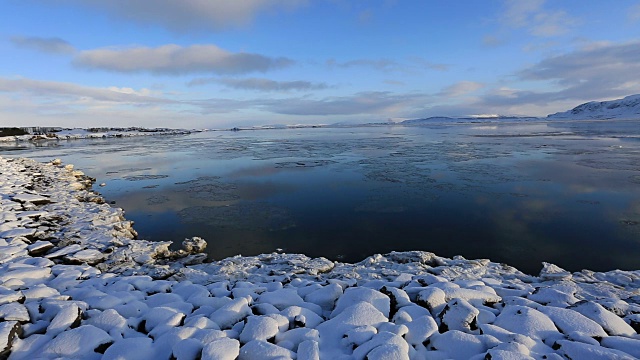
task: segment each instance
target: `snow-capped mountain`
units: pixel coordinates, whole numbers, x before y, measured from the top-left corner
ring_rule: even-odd
[[[555,113],[547,116],[548,119],[572,119],[576,120],[587,119],[640,119],[640,94],[628,96],[622,99],[601,102],[593,101],[582,104],[568,111]]]

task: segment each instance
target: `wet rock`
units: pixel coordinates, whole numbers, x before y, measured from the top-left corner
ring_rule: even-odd
[[[205,240],[199,237],[194,237],[190,239],[185,239],[182,243],[183,248],[186,252],[191,254],[202,253],[206,249],[207,243]]]

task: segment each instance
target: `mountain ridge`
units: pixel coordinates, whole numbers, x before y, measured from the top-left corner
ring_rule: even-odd
[[[627,96],[621,99],[605,101],[593,101],[581,104],[568,111],[554,113],[547,116],[547,119],[572,119],[576,120],[597,119],[640,119],[640,94],[636,94]]]

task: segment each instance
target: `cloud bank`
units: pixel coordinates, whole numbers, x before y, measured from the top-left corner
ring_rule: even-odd
[[[55,54],[72,54],[77,50],[69,43],[61,38],[55,37],[43,38],[45,37],[35,37],[15,36],[10,38],[10,40],[16,47],[34,50],[41,52]]]
[[[167,75],[179,75],[195,73],[232,74],[242,74],[254,72],[264,72],[289,66],[293,64],[293,60],[282,57],[275,58],[253,53],[238,52],[234,53],[220,48],[214,45],[192,45],[187,47],[171,44],[157,47],[137,47],[121,49],[107,48],[83,51],[74,59],[74,63],[80,67],[126,73],[145,72]]]
[[[145,0],[62,0],[67,3],[94,8],[101,12],[105,12],[119,19],[123,19],[142,24],[157,25],[179,32],[186,32],[191,30],[204,31],[215,31],[247,25],[260,13],[291,10],[307,4],[308,0],[182,0],[178,1],[172,0],[155,0],[151,1]]]
[[[150,96],[148,90],[138,91],[128,88],[119,88],[115,87],[103,88],[89,87],[71,83],[48,81],[37,80],[22,78],[13,79],[7,78],[0,78],[0,92],[19,93],[26,93],[44,98],[61,97],[73,98],[74,100],[90,99],[101,101],[134,104],[173,104],[177,102],[169,99]]]
[[[640,42],[618,44],[598,44],[584,49],[561,55],[547,58],[532,66],[521,71],[517,75],[520,79],[528,81],[545,81],[555,85],[556,91],[531,91],[517,90],[491,94],[484,100],[489,104],[513,105],[530,103],[545,104],[555,101],[571,99],[582,100],[590,100],[617,97],[640,92]]]
[[[298,81],[277,81],[269,79],[259,78],[248,78],[244,79],[228,78],[196,78],[187,84],[191,86],[215,83],[221,84],[231,88],[243,90],[251,90],[267,92],[278,92],[295,91],[316,90],[325,89],[329,86],[324,83],[316,83],[308,81],[296,80]]]

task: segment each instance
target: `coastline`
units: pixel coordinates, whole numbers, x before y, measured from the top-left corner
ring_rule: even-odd
[[[529,276],[510,266],[485,260],[446,259],[427,252],[395,252],[383,255],[376,254],[356,264],[333,262],[323,258],[312,259],[303,255],[274,253],[248,257],[239,256],[205,263],[203,238],[185,239],[182,250],[169,251],[170,242],[141,241],[122,210],[107,205],[101,197],[91,191],[92,180],[71,166],[56,161],[44,164],[28,159],[0,157],[0,349],[0,356],[12,359],[69,357],[90,358],[237,358],[246,359],[271,357],[298,358],[479,358],[585,358],[640,358],[640,271],[570,272],[546,263],[539,276]]]

